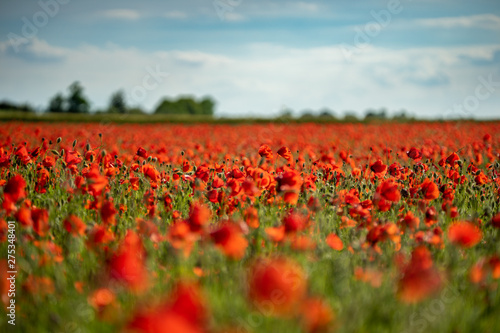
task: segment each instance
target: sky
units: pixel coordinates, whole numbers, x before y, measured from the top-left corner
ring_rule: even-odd
[[[320,0],[314,1],[276,0],[145,0],[141,1],[121,0],[42,0],[38,1],[2,0],[0,4],[0,99],[20,103],[28,102],[41,111],[57,92],[66,94],[71,83],[79,80],[94,110],[106,108],[112,93],[120,89],[125,92],[128,105],[141,107],[151,112],[164,97],[174,98],[182,95],[209,96],[216,99],[216,116],[275,116],[290,108],[297,116],[305,111],[318,113],[326,107],[340,116],[349,111],[361,116],[369,109],[387,109],[390,115],[402,110],[421,118],[500,118],[500,0]]]

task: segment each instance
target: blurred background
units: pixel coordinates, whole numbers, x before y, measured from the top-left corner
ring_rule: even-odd
[[[145,1],[47,0],[34,1],[2,0],[0,7],[0,108],[40,112],[188,113],[229,117],[322,116],[347,117],[411,117],[437,119],[469,118],[491,119],[500,117],[500,2],[495,0],[468,1],[464,0],[359,0],[274,1],[254,0],[149,0]]]

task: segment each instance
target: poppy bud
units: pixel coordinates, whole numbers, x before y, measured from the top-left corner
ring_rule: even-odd
[[[62,141],[62,138],[60,137],[58,137],[56,141],[58,144]]]
[[[72,146],[74,147],[72,148],[75,148],[77,144],[77,140],[75,139],[73,142]]]

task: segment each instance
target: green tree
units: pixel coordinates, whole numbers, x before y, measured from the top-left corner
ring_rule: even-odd
[[[108,111],[110,113],[127,113],[128,109],[126,105],[124,92],[120,90],[111,95]]]
[[[174,102],[167,98],[164,98],[158,106],[155,111],[155,113],[160,114],[174,114],[179,113],[176,111],[178,111]]]
[[[161,114],[173,114],[196,115],[213,115],[215,103],[210,97],[206,97],[199,101],[197,101],[193,98],[189,96],[185,96],[176,100],[172,100],[168,98],[163,99],[156,109],[154,113]]]
[[[69,86],[69,91],[70,93],[68,99],[68,112],[73,113],[88,113],[90,109],[90,105],[86,98],[84,97],[83,92],[83,88],[77,80]]]
[[[206,97],[202,99],[200,103],[202,111],[202,114],[207,115],[214,115],[215,101],[209,97]]]
[[[65,112],[65,100],[62,94],[58,92],[50,101],[47,110],[47,112],[56,112],[58,113]]]

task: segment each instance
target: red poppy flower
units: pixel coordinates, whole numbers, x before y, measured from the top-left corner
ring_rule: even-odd
[[[407,156],[412,159],[416,161],[420,161],[422,157],[422,152],[414,147],[413,147],[408,151],[407,152]]]
[[[500,212],[498,213],[492,218],[491,222],[493,226],[493,227],[498,228],[500,228]]]
[[[254,229],[258,228],[260,224],[259,221],[258,211],[256,208],[252,207],[248,207],[245,211],[244,217],[245,221],[250,228],[254,228]]]
[[[339,251],[341,251],[344,247],[344,245],[341,239],[336,234],[332,233],[328,235],[326,239],[326,243],[333,249]]]
[[[288,315],[297,311],[301,303],[304,299],[307,285],[305,275],[301,267],[294,262],[283,257],[267,259],[260,259],[253,263],[249,270],[248,279],[248,295],[253,305],[259,309],[262,313],[269,315]]]
[[[370,169],[375,175],[379,177],[383,177],[386,173],[387,171],[387,167],[380,159],[370,165]]]
[[[448,230],[448,237],[451,242],[461,246],[465,248],[469,248],[474,246],[479,243],[482,238],[482,233],[480,229],[475,225],[469,222],[457,222],[451,225]]]
[[[105,202],[104,202],[100,210],[100,214],[103,222],[106,225],[115,225],[115,216],[117,212],[112,201],[107,201]]]
[[[144,158],[148,158],[148,154],[146,150],[144,148],[140,147],[139,147],[136,153],[136,155]]]
[[[437,293],[441,289],[442,283],[441,275],[434,269],[431,255],[428,249],[423,246],[420,246],[413,250],[410,262],[402,268],[402,276],[398,284],[398,295],[401,300],[407,303],[413,303],[418,302],[428,297]]]
[[[241,259],[245,254],[246,249],[248,245],[248,241],[246,239],[242,234],[240,227],[233,223],[227,222],[215,231],[210,234],[211,238],[219,249],[227,256],[233,259]]]
[[[15,203],[26,196],[25,190],[26,184],[26,182],[23,177],[19,175],[16,175],[10,179],[7,183],[4,188],[4,195],[5,199],[7,199],[12,202]]]
[[[396,182],[392,179],[389,179],[384,181],[380,184],[376,190],[377,194],[378,192],[382,198],[388,201],[394,202],[398,202],[401,197],[399,189],[398,191],[398,186]]]
[[[277,153],[278,153],[278,155],[284,158],[288,161],[290,162],[293,158],[292,154],[289,148],[285,147],[283,147],[279,149]]]
[[[192,232],[197,232],[201,230],[202,226],[209,222],[211,215],[210,209],[204,205],[197,203],[193,203],[190,208],[190,213],[188,221]]]
[[[180,283],[174,291],[169,300],[151,309],[145,311],[141,308],[134,316],[126,327],[134,332],[151,333],[176,332],[181,333],[201,333],[207,331],[206,324],[208,313],[205,303],[198,286],[194,284],[184,283]]]
[[[129,230],[125,238],[111,258],[109,267],[111,278],[124,283],[129,288],[134,291],[140,291],[145,289],[147,285],[147,273],[144,260],[145,254],[140,237],[134,232]]]
[[[264,157],[269,160],[272,159],[273,159],[273,153],[271,149],[268,145],[263,145],[259,148],[258,152],[260,156]]]
[[[425,200],[433,200],[439,198],[440,193],[439,190],[438,186],[432,181],[428,179],[425,179],[423,183],[420,186]]]
[[[304,327],[306,331],[311,333],[316,332],[327,332],[329,327],[331,326],[331,322],[334,320],[334,316],[333,312],[330,308],[325,301],[319,298],[307,298],[303,303],[301,307],[301,316],[303,320]]]
[[[81,236],[85,234],[86,226],[84,222],[81,219],[74,215],[69,215],[64,221],[63,223],[65,228],[68,232],[74,236]]]
[[[285,217],[283,220],[283,224],[285,228],[285,232],[288,233],[300,231],[304,229],[307,225],[308,221],[308,217],[294,212],[290,211]]]
[[[101,194],[105,187],[107,186],[108,182],[106,177],[101,175],[99,171],[99,167],[98,166],[94,164],[91,168],[89,172],[85,174],[85,178],[87,179],[89,192],[95,197],[96,197]]]
[[[446,158],[446,163],[452,166],[454,166],[456,162],[460,160],[459,156],[455,153],[453,153]]]
[[[49,216],[47,210],[44,209],[34,208],[31,211],[31,218],[33,222],[33,229],[35,233],[42,237],[46,235],[50,228],[49,223]]]

